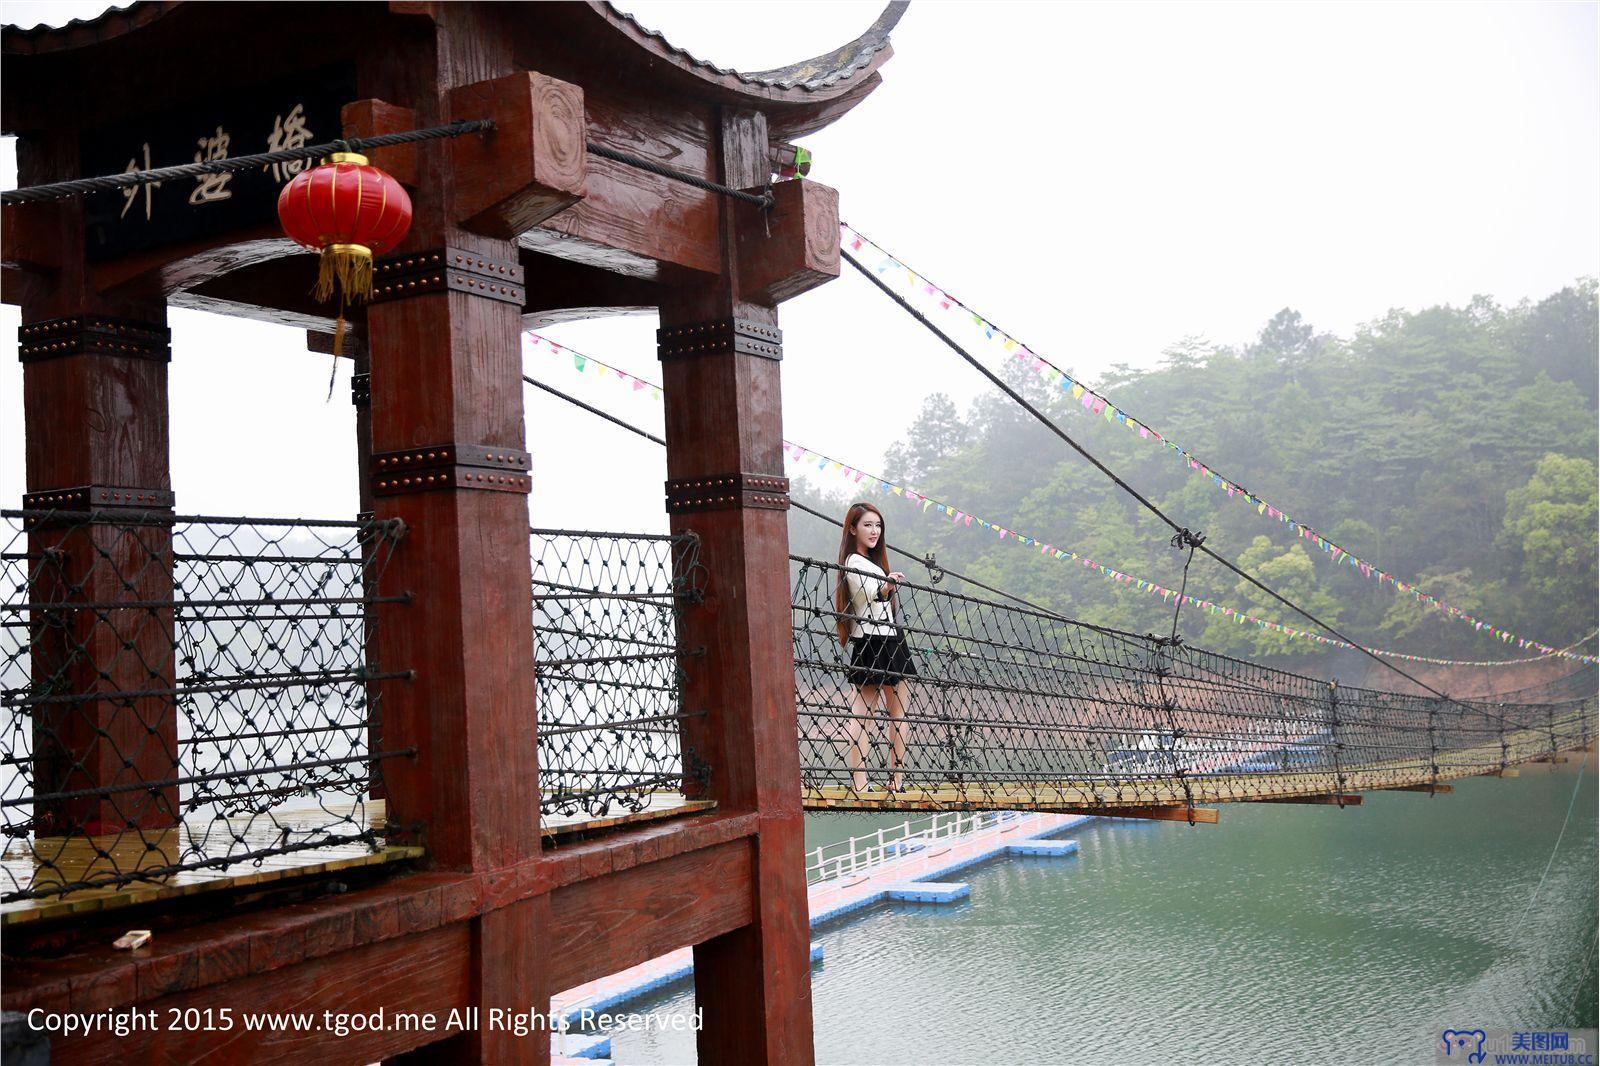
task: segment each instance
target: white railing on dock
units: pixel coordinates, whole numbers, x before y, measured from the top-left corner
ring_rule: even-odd
[[[1024,813],[1015,811],[979,811],[975,812],[938,812],[929,817],[910,820],[808,851],[806,873],[807,885],[855,876],[909,852],[925,849],[937,841],[960,837],[977,831],[994,828],[1022,818]]]

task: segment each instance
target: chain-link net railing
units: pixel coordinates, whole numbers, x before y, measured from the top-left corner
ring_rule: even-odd
[[[683,707],[683,671],[700,652],[680,648],[677,623],[682,611],[700,598],[699,543],[692,535],[666,536],[535,529],[531,532],[541,807],[541,815],[603,817],[620,812],[637,812],[683,794],[686,780],[703,779],[710,770],[680,741],[680,723],[693,713]]]
[[[138,883],[167,886],[203,870],[213,875],[277,864],[297,853],[343,847],[370,853],[381,841],[382,819],[370,817],[368,796],[381,790],[383,760],[411,753],[384,750],[378,709],[383,684],[403,676],[373,661],[378,581],[400,529],[386,523],[193,517],[146,513],[0,511],[0,799],[6,842],[0,884],[6,904]]]
[[[795,558],[793,624],[802,775],[807,807],[1010,807],[1040,809],[1166,806],[1419,785],[1486,772],[1584,744],[1595,735],[1595,697],[1548,703],[1471,703],[1337,686],[1154,637],[1116,631],[907,581],[893,591],[891,624],[860,627],[862,596],[881,592],[876,576],[811,559]],[[838,622],[856,633],[841,643]],[[886,650],[903,638],[905,653]]]
[[[1570,671],[1552,679],[1496,693],[1480,699],[1491,702],[1544,703],[1584,699],[1595,695],[1600,687],[1600,671],[1594,666],[1586,666]]]

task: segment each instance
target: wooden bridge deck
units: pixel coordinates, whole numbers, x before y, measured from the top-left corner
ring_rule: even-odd
[[[1175,778],[989,782],[919,786],[913,781],[897,794],[876,789],[862,794],[842,786],[805,789],[802,798],[807,810],[908,811],[978,809],[1103,813],[1121,810],[1136,816],[1161,817],[1195,804],[1262,801],[1420,787],[1501,771],[1502,750],[1498,744],[1439,753],[1437,775],[1424,763],[1397,761],[1351,767],[1340,779],[1330,772],[1246,773],[1235,770],[1187,777],[1188,790]],[[101,838],[49,838],[10,842],[0,859],[0,883],[39,888],[104,877],[110,874],[158,870],[225,847],[233,853],[269,852],[287,839],[315,839],[317,834],[351,836],[384,826],[384,802],[345,800],[271,814],[199,821],[159,833],[128,832]],[[222,889],[259,886],[285,878],[300,877],[421,858],[425,848],[354,841],[167,874],[148,873],[130,885],[93,887],[0,906],[3,925],[133,905]],[[657,793],[644,810],[596,818],[585,814],[544,816],[542,832],[550,839],[698,812],[714,806],[710,801],[687,801],[679,794]],[[1508,737],[1512,765],[1550,759],[1548,734],[1532,731]]]
[[[270,817],[263,814],[197,821],[160,832],[129,832],[101,837],[48,838],[12,841],[0,856],[0,883],[40,889],[112,875],[157,870],[197,858],[225,846],[233,853],[267,852],[283,844],[285,827],[291,839],[315,839],[317,835],[353,836],[384,827],[385,802],[345,800],[298,809],[276,809]],[[133,884],[102,886],[7,903],[0,907],[0,924],[6,925],[128,906],[230,888],[255,887],[290,877],[303,877],[421,858],[425,848],[353,841],[168,874],[143,874]],[[645,810],[608,816],[546,815],[541,822],[543,835],[553,838],[691,813],[715,807],[710,801],[685,801],[680,794],[654,794]]]
[[[888,793],[880,783],[863,795],[844,785],[805,789],[802,802],[806,810],[917,811],[953,809],[1094,812],[1118,808],[1134,809],[1183,807],[1187,804],[1245,802],[1414,788],[1465,777],[1499,773],[1502,766],[1502,749],[1498,744],[1438,753],[1438,775],[1425,763],[1403,760],[1365,764],[1345,770],[1341,777],[1330,772],[1247,773],[1224,771],[1213,774],[1196,773],[1182,781],[1175,778],[1080,780],[1017,782],[942,783],[923,787],[910,780],[898,793]],[[1507,738],[1513,755],[1504,764],[1512,766],[1549,759],[1548,735],[1533,731]]]

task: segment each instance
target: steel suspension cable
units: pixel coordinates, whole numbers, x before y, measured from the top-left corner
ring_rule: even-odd
[[[1137,634],[1072,618],[1052,609],[938,564],[931,555],[921,556],[885,541],[887,549],[911,561],[921,563],[931,571],[950,575],[966,583],[1059,621],[1076,625],[1104,634],[1131,637]],[[524,373],[523,380],[569,403],[665,448],[665,440]],[[790,500],[793,506],[838,528],[842,528],[842,522],[797,500]],[[1174,537],[1174,544],[1188,544],[1183,538],[1204,539],[1185,530]],[[1462,701],[1434,692],[1458,706],[1463,706]],[[1372,654],[1369,650],[1342,638],[1346,643]],[[1185,570],[1185,586],[1188,567],[1186,563]]]
[[[914,562],[920,563],[943,574],[947,574],[969,584],[1065,622],[1071,622],[1105,632],[1115,631],[1074,620],[1048,608],[985,583],[938,564],[929,556],[920,556],[885,541],[886,548]],[[525,382],[645,439],[664,447],[667,443],[664,439],[610,414],[528,375],[522,375]],[[843,522],[815,509],[800,501],[791,499],[791,506],[842,529]]]
[[[495,130],[493,119],[455,121],[446,125],[340,140],[297,148],[168,167],[77,179],[16,189],[0,193],[0,204],[9,205],[47,201],[96,192],[132,188],[140,185],[220,173],[232,173],[264,168],[273,164],[321,158],[337,152],[360,152],[371,149]]]
[[[775,198],[770,191],[756,194],[737,189],[691,174],[668,167],[660,163],[624,152],[591,141],[586,143],[587,150],[592,154],[675,181],[769,210],[775,205]]]
[[[948,346],[1017,404],[1089,462],[1115,484],[1168,526],[1180,537],[1194,537],[1190,531],[1178,523],[1061,429],[1056,423],[969,353],[962,346],[891,288],[846,250],[841,249],[841,256],[866,279]],[[1392,664],[1260,581],[1211,548],[1199,543],[1196,548],[1237,575],[1329,633],[1415,685],[1452,704],[1457,701]]]
[[[1263,499],[1247,490],[1237,480],[1223,476],[1215,468],[1155,430],[1150,423],[1131,414],[1125,408],[1111,402],[1109,398],[1080,382],[1076,382],[1087,395],[1094,396],[1126,418],[1129,424],[1149,430],[1151,434],[1189,462],[1190,467],[1214,475],[1222,486],[1231,486],[1230,497],[1234,490],[1252,503],[1266,503]],[[841,228],[863,243],[886,255],[889,261],[906,270],[915,278],[921,278],[933,292],[935,288],[947,305],[957,307],[1011,342],[1019,343],[1014,336],[947,291],[934,285],[922,274],[847,223],[842,223]],[[1370,564],[1362,564],[1398,589],[1415,593],[1421,600],[1459,620],[1475,623],[1481,621],[1468,614],[1455,610],[1432,596]],[[1318,543],[1333,549],[1336,560],[1342,558],[1352,562],[1363,562],[1359,557],[1336,544],[1304,523],[1290,521],[1291,528],[1298,528],[1314,536]],[[1560,649],[1553,649],[1539,642],[1523,638],[1522,645],[1543,648],[1541,655],[1525,658],[1489,661],[1477,665],[1502,665],[1539,660],[1554,655],[1563,655],[1575,645]],[[1077,380],[1047,358],[1022,345],[1020,350],[1028,352],[1038,364],[1048,367],[1067,381]],[[1280,509],[1273,508],[1284,520],[1290,517]],[[1488,626],[1489,631],[1496,631],[1496,627]]]

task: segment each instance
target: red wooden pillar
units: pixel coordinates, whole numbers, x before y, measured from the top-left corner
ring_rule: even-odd
[[[370,483],[376,519],[401,519],[407,528],[382,577],[384,591],[411,593],[411,603],[379,608],[378,643],[381,669],[414,669],[415,681],[385,687],[381,711],[383,749],[417,748],[416,757],[384,761],[382,789],[391,825],[419,824],[431,867],[485,872],[538,863],[541,852],[528,509],[530,476],[523,415],[521,336],[524,279],[513,237],[545,215],[524,209],[542,193],[527,170],[551,126],[534,76],[517,70],[508,37],[484,24],[500,17],[492,5],[401,5],[414,19],[390,22],[380,46],[363,56],[358,80],[366,99],[344,109],[345,133],[435,125],[456,118],[494,117],[495,136],[428,142],[373,158],[413,187],[414,222],[403,251],[378,262],[365,333],[370,364]],[[472,1003],[481,1008],[481,1026],[402,1056],[405,1062],[545,1063],[550,1057],[550,1033],[515,1034],[488,1026],[491,1009],[549,1011],[549,896],[536,895],[472,918]],[[582,93],[561,129],[579,148],[571,159],[581,186]]]
[[[70,798],[40,801],[35,813],[38,836],[83,832],[93,836],[173,826],[179,820],[178,787],[128,788],[142,783],[171,781],[178,776],[174,649],[172,527],[160,517],[172,510],[167,448],[167,329],[156,314],[140,320],[85,313],[38,318],[25,307],[20,347],[24,368],[27,480],[24,509],[93,513],[89,520],[74,516],[41,524],[29,538],[35,582],[29,599],[53,605],[34,612],[37,651],[33,664],[34,693],[48,701],[33,708],[35,791],[40,796],[75,792]]]
[[[404,521],[406,530],[382,578],[386,593],[410,593],[411,603],[380,608],[379,659],[383,669],[413,669],[415,680],[384,687],[381,746],[388,750],[416,747],[416,757],[383,761],[383,788],[391,825],[419,823],[430,865],[441,869],[482,870],[508,866],[539,854],[540,841],[527,496],[530,484],[523,426],[520,335],[521,271],[510,243],[456,234],[450,244],[433,245],[380,262],[376,274],[377,295],[367,314],[371,373],[372,492],[375,516]],[[532,962],[542,930],[531,907],[516,906],[474,920],[478,1006],[525,1010],[549,999]],[[443,1061],[544,1061],[550,1052],[548,1034],[519,1039],[484,1028],[423,1050]]]
[[[166,782],[178,777],[172,572],[171,491],[169,463],[167,371],[171,348],[163,300],[108,299],[87,284],[80,202],[7,208],[10,255],[45,267],[25,290],[19,348],[23,372],[27,508],[94,513],[95,519],[42,523],[30,539],[31,567],[39,577],[29,599],[65,605],[35,614],[36,652],[32,666],[35,694],[50,701],[33,707],[35,793],[78,793],[35,806],[36,831],[41,837],[81,832],[96,835],[170,827],[179,820],[178,787],[128,788],[141,782]],[[73,176],[77,163],[75,143],[56,135],[19,144],[19,177],[23,185]],[[154,512],[138,525],[118,524],[131,511]]]
[[[701,538],[700,559],[707,569],[706,602],[683,616],[679,641],[708,651],[686,674],[685,706],[708,708],[708,716],[685,722],[685,747],[710,764],[709,792],[721,809],[758,811],[751,924],[694,948],[697,1005],[705,1011],[698,1039],[701,1064],[809,1063],[813,1061],[809,947],[788,580],[787,482],[783,475],[779,375],[781,343],[775,303],[739,284],[739,233],[766,228],[758,208],[723,200],[724,270],[718,281],[675,291],[663,299],[658,346],[665,382],[668,459],[667,505],[674,533],[693,531]],[[760,113],[728,111],[721,123],[722,181],[734,187],[760,186],[767,179],[767,123]]]

